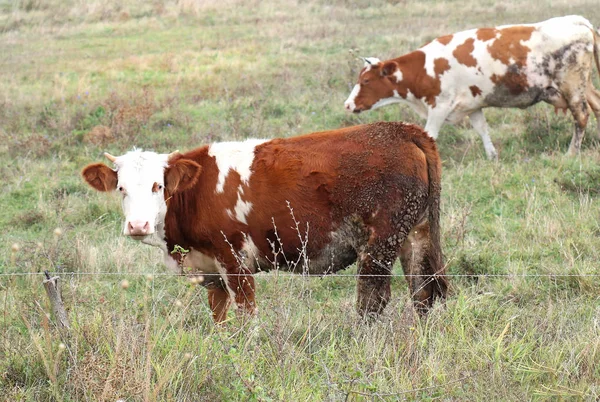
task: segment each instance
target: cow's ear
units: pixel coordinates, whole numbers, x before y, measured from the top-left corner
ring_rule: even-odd
[[[117,172],[102,163],[98,163],[94,164],[90,164],[82,170],[82,175],[84,179],[90,186],[99,191],[111,191],[116,189],[118,179]]]
[[[165,186],[167,191],[172,194],[176,192],[184,191],[192,187],[197,181],[203,168],[197,163],[188,159],[177,159],[173,161],[170,161],[165,171]]]
[[[389,76],[395,73],[399,67],[397,63],[394,61],[390,61],[383,63],[383,64],[381,68],[381,75],[385,77]]]

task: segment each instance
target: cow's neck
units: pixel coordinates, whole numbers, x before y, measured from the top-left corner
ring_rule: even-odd
[[[420,51],[415,51],[391,60],[398,65],[398,69],[396,72],[389,76],[390,81],[395,84],[395,88],[402,97],[406,99],[408,90],[413,91],[420,86],[418,80],[420,75],[425,73],[424,67],[425,63],[425,54]]]
[[[165,218],[165,224],[162,229],[165,234],[166,244],[169,254],[178,246],[187,250],[192,247],[199,249],[199,244],[207,241],[204,235],[205,231],[202,224],[204,215],[210,214],[211,206],[211,201],[204,196],[210,189],[215,187],[218,173],[214,159],[208,155],[208,147],[206,146],[185,154],[185,158],[197,162],[202,168],[202,172],[196,184],[191,188],[183,192],[174,194],[167,200],[167,212]],[[189,239],[194,239],[194,244],[190,244]]]
[[[388,77],[393,84],[395,92],[400,97],[409,103],[417,113],[424,117],[427,117],[427,109],[435,107],[435,98],[439,95],[441,87],[440,76],[449,69],[448,60],[441,58],[427,60],[426,55],[423,51],[418,50],[392,60],[398,64],[398,71]]]

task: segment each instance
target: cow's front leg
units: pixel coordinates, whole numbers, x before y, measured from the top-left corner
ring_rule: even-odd
[[[257,310],[255,298],[255,284],[253,276],[251,273],[242,269],[235,274],[228,275],[228,282],[229,288],[233,291],[234,297],[239,313],[252,316],[256,314]]]
[[[226,319],[227,313],[229,307],[231,302],[230,295],[228,290],[222,287],[218,286],[219,287],[213,287],[208,289],[208,298],[209,306],[212,312],[213,320],[217,323],[221,323]]]
[[[438,108],[428,109],[427,120],[425,130],[433,139],[437,139],[439,132],[445,121],[448,116],[449,112],[445,110]]]

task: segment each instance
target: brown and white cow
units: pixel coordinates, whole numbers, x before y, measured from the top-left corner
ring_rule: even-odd
[[[240,311],[255,313],[255,288],[253,274],[275,268],[299,273],[323,275],[339,271],[358,261],[357,308],[362,315],[376,315],[385,307],[390,297],[390,275],[394,262],[400,257],[416,307],[424,313],[436,299],[445,297],[447,285],[440,246],[439,210],[441,165],[435,142],[418,126],[400,123],[377,123],[283,139],[217,143],[184,153],[160,154],[135,150],[118,157],[106,156],[115,164],[115,171],[102,163],[88,165],[82,172],[84,179],[95,189],[101,191],[117,190],[121,195],[125,218],[123,234],[161,248],[168,266],[181,274],[204,276],[213,317],[218,322],[224,320],[231,301],[235,301]],[[190,251],[180,255],[181,248]]]
[[[594,60],[599,71],[600,36],[589,21],[579,16],[565,16],[534,24],[512,25],[469,30],[438,38],[417,50],[397,58],[385,61],[367,57],[357,83],[345,103],[346,109],[356,113],[394,103],[407,103],[427,121],[425,129],[433,138],[437,138],[440,128],[445,122],[456,123],[469,116],[471,124],[481,137],[488,157],[496,159],[497,153],[488,134],[488,126],[481,108],[488,107],[512,107],[525,108],[542,101],[552,104],[558,109],[569,109],[575,118],[576,128],[569,149],[571,155],[579,151],[589,116],[588,105],[596,116],[600,136],[600,93],[592,86],[591,77]]]

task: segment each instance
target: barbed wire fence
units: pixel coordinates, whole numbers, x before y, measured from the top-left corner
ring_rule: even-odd
[[[257,272],[258,278],[283,277],[293,280],[301,280],[304,278],[318,278],[322,279],[331,278],[352,278],[385,277],[398,278],[421,277],[431,277],[431,274],[404,274],[400,273],[380,274],[336,274],[338,273],[323,274],[295,273],[281,270],[277,272]],[[448,278],[481,278],[485,277],[500,278],[533,278],[594,277],[600,277],[600,273],[596,274],[592,274],[580,273],[576,274],[558,273],[504,273],[500,274],[483,273],[479,274],[445,274],[444,276]],[[54,272],[53,274],[59,276],[143,276],[181,278],[187,278],[197,276],[211,277],[212,276],[220,276],[220,274],[186,274],[162,273],[152,271],[144,272],[92,272],[64,271],[62,272]],[[0,273],[0,277],[23,276],[43,276],[45,272],[10,272],[6,273]],[[228,273],[227,277],[247,276],[247,274],[243,274]]]
[[[149,290],[151,299],[154,299],[156,283],[154,279],[178,280],[202,277],[220,276],[220,274],[215,274],[156,272],[157,266],[152,270],[146,270],[138,272],[123,272],[101,271],[91,272],[62,270],[58,267],[54,267],[53,280],[62,279],[66,281],[78,277],[108,278],[115,281],[130,277],[143,277],[149,281]],[[436,275],[428,274],[406,274],[398,272],[391,272],[387,274],[376,274],[362,275],[358,273],[338,273],[312,274],[305,271],[298,273],[277,269],[264,272],[258,272],[256,277],[264,280],[283,279],[291,281],[302,281],[319,279],[324,280],[336,278],[341,279],[352,279],[374,277],[407,278],[416,277],[424,277],[435,280]],[[600,277],[600,273],[524,273],[478,273],[474,274],[462,273],[449,273],[444,276],[448,278],[507,278],[511,279],[526,278],[545,278],[549,279],[568,278],[595,278]],[[469,375],[426,387],[407,389],[396,392],[383,392],[379,391],[371,392],[349,388],[343,390],[347,397],[352,394],[382,400],[389,398],[396,398],[425,391],[431,391],[444,388],[455,383],[463,383],[469,379]],[[56,323],[51,324],[59,330],[61,340],[69,351],[71,346],[69,340],[72,336],[69,326],[68,315],[65,314],[63,318],[59,318],[60,315],[54,312]],[[47,271],[33,271],[29,272],[0,272],[0,278],[23,277],[30,277],[43,279],[49,276]],[[252,384],[245,381],[236,364],[233,361],[229,363],[249,391],[253,391]],[[65,310],[61,300],[49,296],[51,310]],[[156,305],[152,302],[149,313],[153,321],[156,322]],[[223,336],[217,331],[217,337],[225,352],[228,348]],[[231,273],[226,275],[231,277],[246,276],[246,274]],[[203,306],[209,314],[208,306]]]

